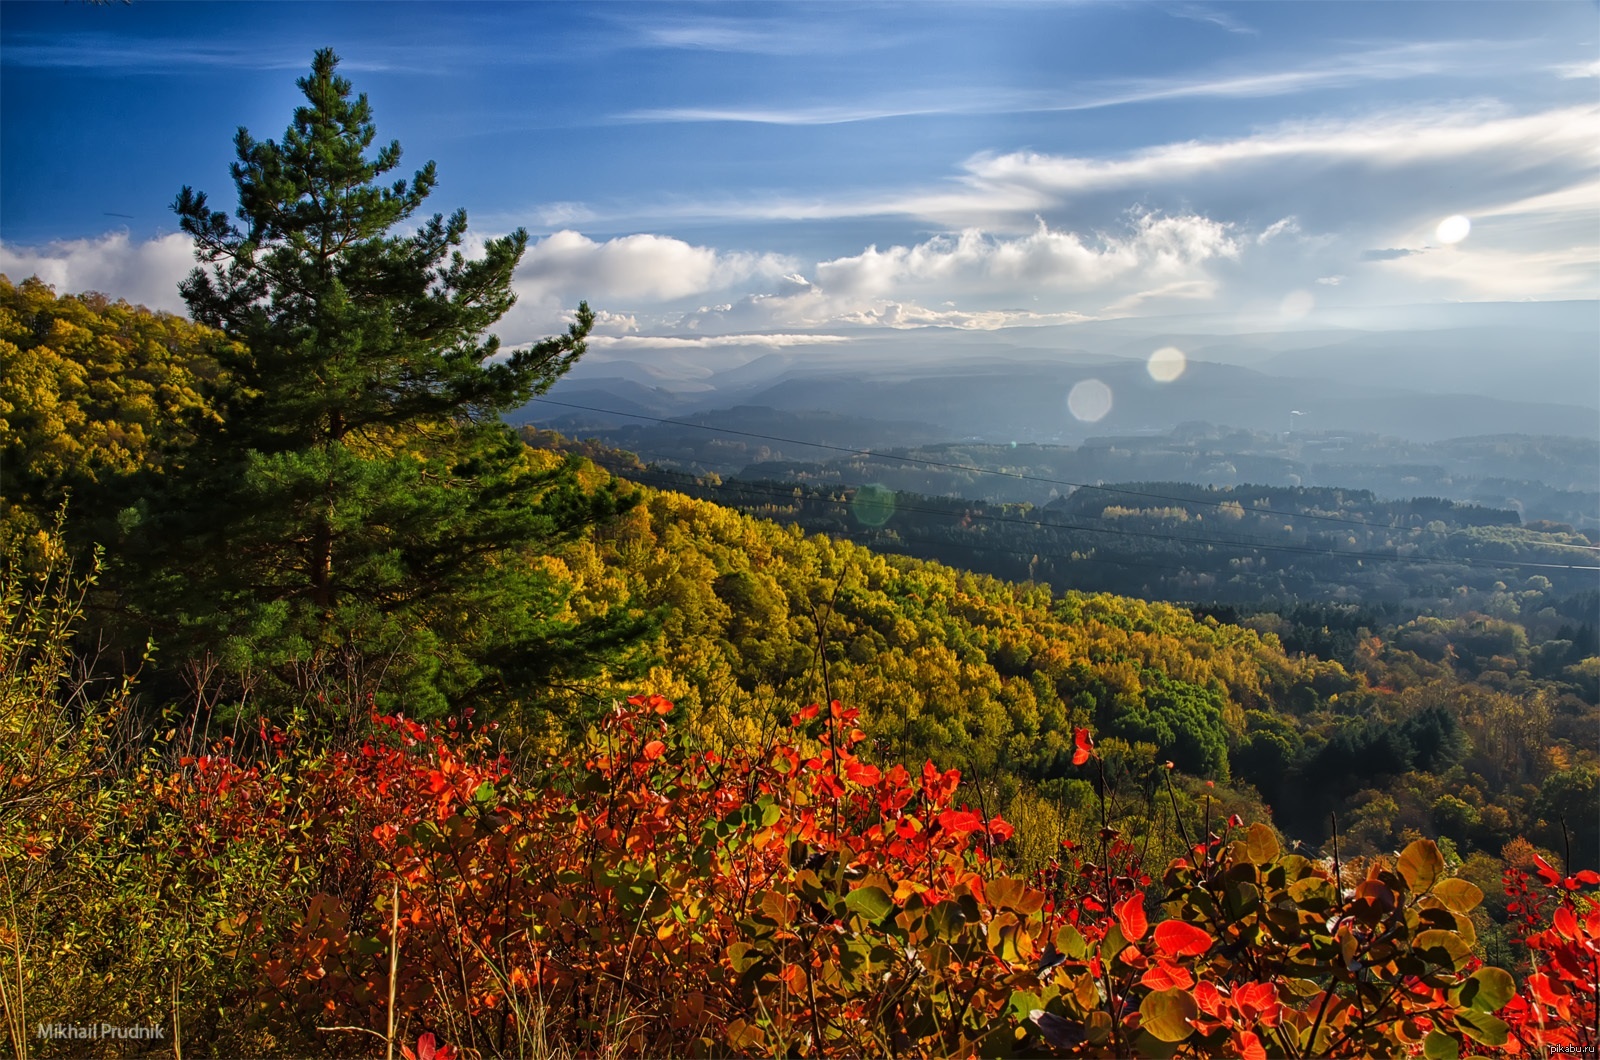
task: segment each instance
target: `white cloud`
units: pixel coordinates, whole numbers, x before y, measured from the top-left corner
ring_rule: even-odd
[[[175,68],[209,68],[226,71],[253,70],[308,70],[312,47],[278,44],[255,37],[244,41],[207,40],[203,43],[180,37],[135,37],[129,34],[82,32],[60,34],[18,33],[6,43],[7,65],[52,68],[169,72]],[[402,48],[366,40],[350,55],[341,47],[340,72],[397,72],[432,73],[467,58],[459,48],[448,44],[407,41]]]
[[[1104,223],[1136,201],[1172,212],[1186,210],[1229,219],[1292,217],[1299,230],[1324,231],[1353,224],[1405,221],[1417,208],[1437,209],[1441,187],[1460,199],[1451,210],[1467,213],[1514,190],[1521,195],[1546,194],[1591,178],[1600,154],[1600,108],[1589,104],[1515,115],[1493,101],[1375,113],[1358,118],[1287,121],[1240,137],[1159,144],[1115,157],[1068,156],[1029,151],[980,153],[966,160],[949,180],[937,185],[809,197],[782,196],[671,205],[651,214],[658,221],[667,218],[753,222],[909,217],[957,231],[974,226],[996,232],[1026,233],[1040,216],[1053,220],[1070,214],[1074,224]]]
[[[1029,294],[1040,288],[1074,291],[1092,289],[1134,272],[1144,279],[1184,276],[1214,257],[1236,257],[1240,249],[1225,225],[1194,215],[1174,217],[1143,213],[1135,218],[1126,234],[1099,233],[1089,239],[1070,231],[1053,231],[1041,220],[1030,235],[1012,239],[991,237],[973,228],[954,236],[939,236],[911,247],[895,246],[881,252],[875,245],[855,255],[818,264],[818,283],[831,292],[848,296],[879,296],[906,289],[939,285],[956,286],[969,293],[979,289]]]
[[[1258,245],[1264,245],[1281,235],[1298,235],[1301,230],[1297,218],[1291,215],[1284,217],[1270,225],[1255,238]]]
[[[1427,248],[1409,253],[1388,252],[1368,253],[1387,277],[1407,279],[1457,298],[1594,298],[1600,295],[1600,242],[1595,235],[1600,218],[1600,180],[1590,180],[1560,190],[1486,205],[1470,213],[1468,234],[1458,243],[1439,247],[1435,229],[1440,219],[1437,215],[1423,215],[1395,241]]]
[[[538,303],[585,298],[595,305],[620,301],[667,301],[718,290],[755,277],[777,277],[795,268],[788,260],[769,254],[727,253],[664,236],[640,233],[597,242],[575,231],[561,230],[530,246],[517,272],[518,293]]]
[[[851,326],[902,328],[935,326],[979,330],[1087,320],[1086,309],[1120,297],[1134,304],[1156,298],[1197,299],[1209,298],[1218,286],[1206,269],[1212,261],[1237,259],[1241,245],[1227,226],[1198,215],[1169,216],[1139,212],[1125,217],[1120,230],[1085,234],[1056,230],[1039,220],[1028,235],[1007,238],[975,229],[933,237],[913,245],[871,246],[860,253],[817,263],[814,283],[797,274],[785,276],[771,290],[685,315],[678,326],[688,329]],[[1029,298],[1042,304],[1036,308],[1017,308],[1015,302]]]
[[[532,209],[532,214],[543,227],[552,227],[563,228],[576,224],[580,224],[594,220],[596,215],[586,204],[579,202],[562,201],[541,204]]]
[[[588,339],[588,346],[599,349],[624,350],[640,348],[661,349],[694,349],[736,347],[786,348],[799,346],[828,345],[851,341],[850,336],[818,334],[751,333],[693,337],[650,335],[628,335],[624,336],[596,335]]]
[[[1352,52],[1280,70],[1238,72],[1216,71],[1194,77],[1125,79],[1092,83],[1068,93],[970,86],[955,92],[900,92],[869,99],[853,99],[841,102],[683,105],[636,109],[616,115],[618,120],[648,122],[740,123],[798,126],[838,124],[935,115],[986,115],[1085,111],[1133,104],[1194,99],[1239,99],[1271,97],[1482,68],[1489,61],[1503,67],[1507,61],[1499,44],[1469,41],[1423,42]],[[1199,19],[1230,27],[1223,16],[1209,14]]]
[[[1333,162],[1354,162],[1375,170],[1394,171],[1416,163],[1497,157],[1499,170],[1525,171],[1545,161],[1588,166],[1600,155],[1600,107],[1584,106],[1516,116],[1489,117],[1481,109],[1393,114],[1350,121],[1313,121],[1289,123],[1248,137],[1217,141],[1189,141],[1148,148],[1119,159],[1080,158],[1021,152],[974,157],[966,167],[975,185],[1022,186],[1061,196],[1157,183],[1169,184],[1219,173],[1301,160],[1323,165]]]
[[[1564,64],[1555,68],[1557,75],[1565,79],[1600,78],[1600,59],[1582,63]]]
[[[636,315],[615,313],[602,309],[596,311],[592,334],[596,336],[620,336],[639,331],[639,325]]]
[[[741,17],[725,18],[711,16],[658,14],[656,10],[640,9],[625,17],[612,17],[619,34],[635,45],[656,48],[769,55],[838,54],[882,46],[887,39],[885,33],[865,34],[834,25],[828,20],[742,13]]]
[[[1259,35],[1260,31],[1239,21],[1226,13],[1200,4],[1183,4],[1176,8],[1169,9],[1169,13],[1176,17],[1215,25],[1231,33],[1245,35]]]
[[[135,243],[125,230],[90,239],[58,241],[39,246],[0,245],[0,272],[17,282],[35,275],[55,288],[58,294],[77,294],[95,290],[137,304],[178,313],[187,313],[176,285],[196,266],[190,237],[177,233]]]
[[[1130,314],[1148,302],[1171,299],[1186,300],[1210,300],[1217,294],[1218,284],[1211,280],[1186,280],[1167,284],[1153,289],[1139,291],[1123,297],[1105,307],[1104,313],[1113,316]]]

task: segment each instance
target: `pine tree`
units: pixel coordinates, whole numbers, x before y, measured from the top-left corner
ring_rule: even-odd
[[[221,421],[160,495],[124,521],[159,572],[143,593],[144,609],[166,644],[187,660],[206,660],[249,685],[305,697],[336,686],[423,714],[489,697],[500,702],[537,699],[540,684],[597,668],[637,628],[627,619],[564,621],[565,590],[539,556],[629,503],[616,485],[581,486],[576,463],[540,465],[499,417],[547,389],[580,357],[593,316],[583,303],[566,333],[504,355],[488,329],[513,305],[512,276],[528,241],[524,230],[487,242],[479,257],[465,256],[466,214],[436,215],[402,231],[436,185],[432,161],[408,180],[383,181],[401,162],[398,142],[377,149],[368,99],[335,73],[338,58],[322,49],[299,85],[306,98],[280,142],[256,142],[244,128],[236,136],[237,221],[209,208],[206,196],[185,186],[174,206],[202,264],[180,287],[195,319],[225,333],[244,353],[228,369]]]

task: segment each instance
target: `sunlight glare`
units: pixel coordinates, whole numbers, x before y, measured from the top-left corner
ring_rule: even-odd
[[[1112,392],[1109,386],[1096,379],[1086,379],[1073,386],[1067,398],[1068,411],[1079,421],[1090,423],[1098,422],[1108,414],[1112,406]]]
[[[1447,217],[1438,224],[1435,235],[1443,244],[1455,244],[1466,238],[1471,229],[1471,221],[1467,216],[1457,214]]]
[[[1186,355],[1175,346],[1167,346],[1156,350],[1150,356],[1147,363],[1147,370],[1151,378],[1158,382],[1172,382],[1181,377],[1186,369]]]
[[[863,525],[876,528],[885,525],[894,514],[896,497],[895,491],[885,486],[876,484],[869,484],[858,488],[851,502],[851,511],[855,518]]]
[[[1280,305],[1280,315],[1286,319],[1297,320],[1306,317],[1315,306],[1315,297],[1311,292],[1304,290],[1294,290],[1285,296]]]

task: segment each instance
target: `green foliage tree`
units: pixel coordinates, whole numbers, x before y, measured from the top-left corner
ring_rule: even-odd
[[[180,287],[194,317],[237,341],[240,350],[220,399],[221,427],[204,435],[172,489],[123,521],[155,571],[141,595],[145,614],[187,658],[221,661],[225,673],[300,697],[338,687],[347,703],[372,693],[411,712],[430,713],[490,696],[498,702],[536,697],[540,685],[598,669],[637,629],[625,615],[578,621],[567,612],[568,589],[540,556],[629,502],[616,480],[580,483],[577,462],[543,460],[527,451],[498,415],[548,389],[580,356],[593,316],[583,303],[566,333],[504,355],[488,329],[513,305],[512,276],[528,241],[523,229],[486,242],[480,258],[465,255],[466,212],[433,216],[402,232],[436,185],[435,166],[428,162],[409,180],[384,181],[402,158],[396,141],[377,149],[369,102],[336,73],[337,56],[323,49],[299,85],[305,96],[281,142],[258,142],[242,128],[236,138],[237,223],[186,186],[173,206],[202,263]]]
[[[171,314],[154,312],[96,294],[60,297],[35,276],[15,285],[0,275],[0,505],[0,542],[7,557],[39,569],[45,564],[50,526],[70,493],[73,540],[104,539],[104,525],[126,499],[118,499],[130,476],[145,471],[156,474],[193,440],[196,424],[216,418],[210,397],[218,382],[217,348],[225,342],[220,334]]]

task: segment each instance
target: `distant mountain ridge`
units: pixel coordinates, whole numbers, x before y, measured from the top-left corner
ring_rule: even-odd
[[[1190,362],[1182,377],[1168,384],[1154,381],[1141,362],[1080,356],[1054,361],[991,358],[961,365],[930,365],[918,371],[852,367],[834,362],[784,366],[774,375],[749,371],[730,381],[714,375],[689,386],[649,386],[620,372],[575,374],[551,393],[553,399],[622,413],[674,418],[747,404],[787,411],[827,411],[854,417],[930,423],[943,429],[946,439],[1075,443],[1099,433],[1162,432],[1188,421],[1205,420],[1257,431],[1286,431],[1292,428],[1374,433],[1421,441],[1491,433],[1600,436],[1600,410],[1573,403],[1538,402],[1477,394],[1421,392],[1354,381],[1274,374],[1226,364]],[[1099,420],[1081,421],[1068,412],[1067,398],[1075,385],[1095,379],[1110,389],[1111,407]],[[534,405],[523,411],[526,420],[566,430],[619,425],[625,418],[566,414],[557,407]]]

